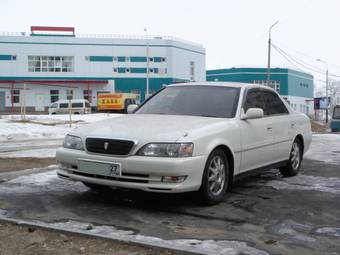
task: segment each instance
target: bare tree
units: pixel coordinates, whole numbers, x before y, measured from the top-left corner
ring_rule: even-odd
[[[338,80],[330,80],[329,83],[329,95],[331,99],[331,106],[330,104],[331,114],[335,105],[339,105],[340,103],[340,81]]]

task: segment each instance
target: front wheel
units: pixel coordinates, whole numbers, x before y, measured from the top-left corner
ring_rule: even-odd
[[[292,148],[290,154],[289,160],[287,165],[279,169],[282,175],[286,177],[293,176],[297,175],[300,169],[303,155],[302,146],[301,142],[299,139],[295,139],[293,143]]]
[[[215,149],[209,156],[206,163],[202,179],[202,183],[199,192],[200,200],[203,204],[210,205],[216,204],[222,201],[223,198],[228,187],[229,181],[229,170],[230,172],[228,160],[223,150],[219,149]]]

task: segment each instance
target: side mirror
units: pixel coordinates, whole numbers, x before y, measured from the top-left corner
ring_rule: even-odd
[[[138,106],[139,105],[133,104],[129,104],[131,105],[128,105],[127,109],[127,113],[130,114],[134,112]]]
[[[264,115],[264,113],[262,109],[260,108],[249,108],[245,114],[243,112],[241,118],[243,120],[251,119],[255,119],[262,118]]]

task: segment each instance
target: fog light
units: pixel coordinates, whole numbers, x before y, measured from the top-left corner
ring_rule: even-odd
[[[70,164],[64,163],[59,162],[58,167],[63,170],[66,170],[77,169],[77,167]]]
[[[188,176],[163,176],[162,178],[162,182],[171,183],[180,183],[185,181],[187,177]]]

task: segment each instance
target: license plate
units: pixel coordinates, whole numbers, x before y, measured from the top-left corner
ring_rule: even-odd
[[[90,174],[100,175],[107,176],[117,177],[121,177],[121,164],[119,163],[111,162],[107,162],[91,160],[80,160],[82,159],[78,160],[78,171]]]

